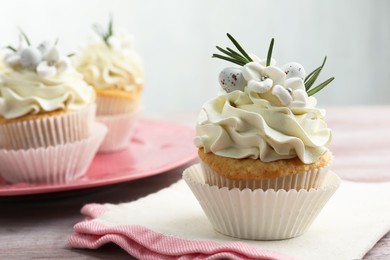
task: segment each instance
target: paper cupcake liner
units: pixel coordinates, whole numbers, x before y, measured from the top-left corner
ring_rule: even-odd
[[[323,184],[320,188],[307,190],[301,189],[300,191],[294,190],[286,191],[281,189],[277,191],[270,189],[266,191],[259,189],[254,190],[248,189],[236,189],[220,188],[206,184],[202,169],[200,165],[196,164],[185,170],[183,174],[184,179],[194,194],[215,230],[226,235],[243,239],[258,240],[275,240],[286,239],[298,236],[305,232],[340,185],[340,178],[335,174],[330,172]]]
[[[0,149],[0,174],[7,182],[12,183],[24,182],[53,184],[68,183],[83,176],[86,172],[104,137],[107,132],[107,128],[103,125],[99,123],[93,123],[94,131],[91,136],[80,141],[43,148],[23,150],[14,150]]]
[[[326,178],[328,174],[328,166],[321,168],[317,169],[313,169],[309,171],[303,173],[297,174],[293,174],[285,176],[270,179],[254,180],[235,180],[229,179],[216,173],[206,164],[200,159],[200,163],[203,170],[207,184],[211,185],[215,185],[219,187],[226,187],[230,189],[237,188],[241,190],[247,188],[254,190],[255,189],[264,189],[262,190],[272,189],[276,190],[283,189],[287,191],[291,189],[299,190],[304,189],[316,188],[320,187],[323,182]]]
[[[94,104],[86,108],[79,110],[57,115],[44,117],[31,120],[26,120],[18,122],[8,123],[0,125],[1,148],[18,150],[19,149],[25,149],[55,146],[75,142],[87,138],[91,133],[91,128],[95,119],[95,115],[96,105]]]
[[[97,94],[96,101],[97,107],[96,114],[99,116],[115,115],[120,114],[132,112],[137,110],[140,104],[140,98],[135,99],[131,100],[132,99],[118,98],[108,96],[98,95]]]
[[[97,120],[107,126],[108,132],[104,140],[99,149],[99,152],[112,152],[119,151],[124,149],[128,146],[131,137],[134,131],[134,127],[139,113],[137,110],[136,112],[132,112],[124,114],[109,116],[98,116]]]

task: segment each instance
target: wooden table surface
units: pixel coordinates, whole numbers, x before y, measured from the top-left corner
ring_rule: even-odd
[[[184,169],[194,162],[175,169],[155,176],[124,183],[97,188],[79,190],[48,194],[42,194],[26,196],[0,197],[0,259],[120,259],[129,259],[129,255],[117,246],[113,244],[106,245],[98,249],[92,250],[69,249],[67,241],[73,231],[73,226],[84,218],[80,213],[81,207],[88,203],[117,203],[133,201],[166,187],[179,180]],[[385,125],[379,123],[379,127],[387,127],[387,133],[390,133],[390,107],[385,107],[385,111],[380,107],[374,108],[370,111],[355,109],[332,109],[328,112],[329,122],[335,133],[344,133],[340,135],[335,135],[331,148],[336,157],[334,171],[347,178],[351,178],[348,171],[342,163],[336,164],[337,160],[342,160],[345,153],[345,146],[360,146],[352,139],[347,138],[356,138],[356,135],[343,135],[352,129],[361,129],[362,125],[360,118],[372,115],[383,118],[383,114],[389,123]],[[390,259],[390,231],[367,253],[364,259]],[[390,138],[376,135],[373,140],[380,139],[381,144],[385,143],[385,149],[389,150]],[[387,162],[384,169],[377,169],[381,178],[384,173],[390,175],[387,171],[390,162]],[[378,127],[378,124],[366,124],[362,127],[371,128]],[[362,135],[368,131],[361,131]],[[387,153],[380,153],[386,157]],[[363,137],[358,134],[357,138]]]

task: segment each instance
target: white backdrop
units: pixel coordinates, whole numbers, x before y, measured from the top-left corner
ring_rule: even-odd
[[[37,43],[42,40],[59,38],[62,46],[67,52],[74,52],[86,38],[91,31],[91,25],[96,22],[106,25],[110,12],[114,17],[114,21],[118,26],[126,28],[135,35],[136,49],[144,61],[146,80],[144,94],[145,112],[151,114],[183,111],[193,112],[198,111],[203,103],[218,92],[218,73],[230,63],[210,58],[215,49],[215,44],[224,47],[230,45],[225,32],[231,33],[248,51],[265,58],[270,38],[275,37],[274,56],[280,66],[289,61],[295,61],[304,65],[306,71],[310,71],[320,64],[324,56],[328,55],[328,61],[320,79],[324,80],[331,76],[337,77],[328,87],[316,95],[321,105],[390,104],[390,10],[390,1],[382,0],[371,1],[367,0],[335,0],[321,1],[303,0],[245,1],[221,0],[217,1],[197,0],[62,0],[2,0],[0,11],[0,45],[17,44],[18,26],[28,33],[33,41]]]

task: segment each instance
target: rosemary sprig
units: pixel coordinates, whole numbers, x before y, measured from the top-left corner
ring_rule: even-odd
[[[107,32],[105,31],[104,30],[102,26],[98,24],[94,24],[93,27],[93,28],[95,31],[102,39],[108,47],[110,47],[109,40],[108,42],[109,38],[113,35],[113,20],[111,14],[110,17]]]
[[[253,61],[251,57],[248,54],[234,38],[234,37],[227,33],[227,36],[238,50],[238,52],[228,47],[226,49],[220,48],[222,47],[216,46],[216,47],[219,51],[226,55],[226,56],[218,54],[213,54],[212,57],[222,59],[239,65],[243,66],[248,63]],[[274,42],[274,38],[272,38],[270,44],[267,57],[266,66],[269,66],[271,62],[273,48]]]
[[[306,76],[304,82],[306,90],[307,91],[309,91],[312,86],[318,77],[322,70],[326,62],[327,58],[327,56],[325,56],[325,57],[322,64],[317,68]]]
[[[228,38],[230,39],[235,46],[242,54],[247,60],[252,61],[253,61],[250,57],[246,52],[234,38],[228,33],[227,34]]]
[[[313,95],[318,92],[334,80],[334,77],[332,77],[323,82],[317,86],[315,88],[311,89],[313,85],[317,79],[321,72],[326,62],[327,58],[326,55],[325,57],[321,65],[321,66],[318,67],[313,71],[307,75],[304,81],[305,88],[309,96]]]
[[[269,66],[271,62],[273,48],[274,42],[274,38],[272,38],[270,44],[268,51],[267,57],[266,66]]]
[[[216,46],[217,49],[223,53],[231,57],[241,61],[245,64],[246,61],[245,58],[244,58],[237,53],[233,51],[230,51],[229,53],[229,48],[226,49],[228,50],[225,50],[222,48],[218,46]]]
[[[228,57],[221,55],[217,54],[213,54],[212,58],[213,56],[213,58],[217,58],[225,60],[236,64],[242,66],[243,66],[248,62],[243,62],[235,59],[233,58]]]
[[[327,80],[323,82],[314,88],[308,91],[307,92],[308,96],[311,96],[315,94],[321,90],[335,79],[336,78],[332,77]]]
[[[216,47],[219,51],[226,55],[226,56],[219,54],[213,54],[212,57],[222,59],[236,64],[242,66],[252,61],[253,61],[250,57],[237,41],[229,34],[227,34],[228,37],[232,42],[235,46],[237,48],[238,52],[228,47],[226,49],[220,48],[222,47],[216,46]]]
[[[17,52],[16,48],[13,47],[9,45],[4,48],[6,48],[14,52]]]
[[[19,29],[20,33],[23,38],[26,42],[29,47],[31,44],[31,43],[28,37],[24,31],[20,28]]]
[[[20,31],[20,36],[21,36],[23,40],[25,40],[28,46],[31,46],[31,43],[26,33],[19,27],[18,26],[19,33]],[[14,47],[10,45],[7,45],[9,46],[4,47],[14,52],[17,52],[18,51],[17,48]]]

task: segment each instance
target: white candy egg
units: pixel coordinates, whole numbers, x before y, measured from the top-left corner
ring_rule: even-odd
[[[281,68],[286,74],[286,79],[293,78],[295,77],[300,78],[301,78],[303,81],[306,75],[305,71],[302,65],[298,63],[294,62],[291,62],[286,64]]]
[[[40,54],[45,55],[49,49],[54,45],[48,41],[43,41],[45,42],[40,43],[37,48],[38,48],[38,50],[42,53]]]
[[[228,93],[237,90],[243,91],[245,86],[247,85],[247,83],[242,74],[242,69],[240,68],[232,67],[228,67],[221,71],[219,75],[219,81],[222,88]]]
[[[21,51],[20,56],[20,61],[21,65],[25,68],[32,69],[36,67],[41,61],[42,59],[42,55],[40,51],[36,48],[31,46],[29,46],[27,47]]]
[[[58,47],[56,46],[54,46],[48,50],[45,55],[44,58],[48,63],[50,65],[56,64],[58,61],[60,57],[60,53]]]

